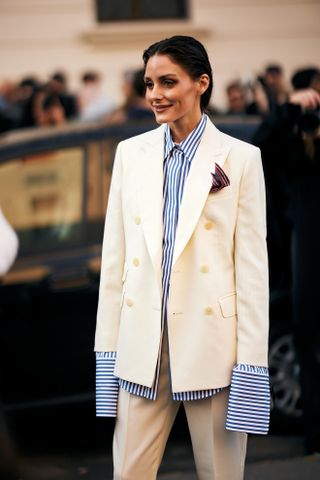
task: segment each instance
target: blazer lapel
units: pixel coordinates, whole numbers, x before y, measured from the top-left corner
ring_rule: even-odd
[[[163,230],[163,168],[164,146],[164,129],[161,127],[153,131],[148,137],[148,141],[143,143],[139,152],[139,158],[136,159],[137,163],[138,189],[138,194],[141,217],[141,221],[146,243],[157,277],[160,290],[161,291],[162,280],[161,275],[162,250]]]
[[[223,145],[223,138],[221,133],[212,123],[208,118],[206,127],[194,158],[192,162],[188,176],[185,183],[184,190],[179,212],[179,218],[177,227],[175,245],[173,257],[173,265],[177,260],[190,238],[202,212],[210,190],[212,182],[211,172],[215,173],[215,163],[222,167],[231,147]]]

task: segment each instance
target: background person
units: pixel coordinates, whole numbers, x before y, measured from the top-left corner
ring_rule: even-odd
[[[246,89],[244,85],[239,81],[233,81],[227,85],[226,90],[227,104],[227,108],[226,115],[244,115],[248,114],[248,102]]]
[[[115,104],[113,100],[102,93],[101,88],[101,79],[99,74],[94,71],[86,71],[81,78],[81,86],[78,92],[77,96],[79,111],[79,121],[98,121],[103,119],[106,115],[111,113],[115,109]]]
[[[320,335],[320,319],[318,306],[319,284],[318,278],[320,267],[320,230],[318,221],[320,202],[320,117],[319,113],[320,95],[311,85],[318,85],[319,69],[304,69],[293,74],[292,82],[295,89],[289,96],[289,100],[267,117],[256,134],[254,141],[262,150],[268,196],[271,207],[268,214],[271,234],[269,253],[270,257],[271,279],[275,279],[275,272],[284,270],[290,273],[290,282],[285,282],[292,288],[293,326],[296,348],[299,362],[306,445],[306,453],[320,453]],[[272,224],[282,234],[272,235]],[[278,219],[273,218],[278,211]]]
[[[124,88],[125,98],[125,102],[120,108],[116,109],[113,113],[106,117],[106,122],[109,124],[123,123],[133,121],[154,121],[154,115],[145,98],[144,69],[139,69],[132,72],[131,77],[126,73]]]

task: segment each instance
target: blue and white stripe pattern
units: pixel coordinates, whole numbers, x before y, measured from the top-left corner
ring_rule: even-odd
[[[162,332],[166,319],[166,311],[169,289],[174,245],[180,205],[183,193],[184,185],[192,162],[206,125],[207,118],[204,114],[199,124],[184,141],[177,145],[173,142],[168,124],[165,130],[164,175],[164,207],[163,218],[164,228],[162,270],[163,295],[162,302]],[[152,400],[156,400],[160,366],[158,361],[156,376],[153,387],[150,388],[117,378],[112,375],[113,379],[98,382],[103,386],[103,392],[97,390],[97,416],[109,416],[108,411],[115,412],[117,407],[117,397],[114,392],[118,385],[133,394]],[[250,374],[255,367],[243,365],[237,365],[234,370],[232,379],[238,377],[238,387],[231,385],[232,399],[230,393],[230,406],[233,410],[234,420],[228,424],[228,429],[243,431],[244,424],[242,402],[239,400],[240,412],[237,425],[237,392],[241,390],[241,378],[243,374],[245,389],[249,369]],[[172,393],[173,399],[179,401],[197,400],[210,397],[222,390],[222,388],[206,390]],[[265,372],[256,371],[252,385],[252,390],[266,390],[261,393],[268,403],[269,385],[265,385]],[[110,358],[104,356],[104,361],[109,362],[109,366],[105,370],[107,374],[114,371],[116,352],[110,352]],[[250,409],[252,405],[252,400],[248,398],[247,419],[250,423]],[[106,385],[110,385],[110,396],[106,396],[104,405],[103,398]],[[256,433],[266,433],[256,424]],[[97,372],[101,358],[97,352]],[[269,409],[265,417],[265,422],[268,422]]]
[[[116,417],[117,413],[117,408],[119,388],[118,378],[114,376],[114,371],[116,356],[116,352],[96,352],[96,416],[109,417]]]
[[[198,125],[189,135],[189,136],[178,145],[174,145],[170,132],[169,125],[166,126],[165,135],[164,185],[164,206],[163,219],[164,231],[163,248],[162,271],[163,303],[163,324],[166,319],[168,295],[169,297],[170,278],[177,225],[179,216],[179,209],[182,199],[185,182],[198,146],[200,142],[206,125],[207,119],[206,115],[203,115]],[[197,400],[209,397],[221,391],[222,388],[187,392],[177,392],[172,394],[174,400],[180,401]]]
[[[239,431],[256,434],[267,434],[269,429],[270,393],[268,368],[239,364],[233,370],[230,391],[226,427],[229,430]]]

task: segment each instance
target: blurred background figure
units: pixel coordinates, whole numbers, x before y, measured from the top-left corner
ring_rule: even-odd
[[[20,111],[18,107],[14,105],[16,94],[16,85],[12,82],[7,81],[0,84],[0,134],[7,131],[11,130],[17,127],[19,121]]]
[[[6,480],[19,479],[16,463],[15,453],[13,443],[8,431],[2,409],[3,408],[0,402],[0,478]],[[9,224],[3,214],[0,207],[0,279],[10,268],[16,256],[18,248],[18,239],[14,231]]]
[[[288,92],[286,86],[283,69],[281,65],[275,64],[271,64],[266,67],[262,81],[268,98],[269,104],[269,110],[273,111],[277,105],[283,104],[287,99]]]
[[[270,284],[281,285],[280,271],[286,272],[286,284],[291,287],[292,295],[293,327],[297,354],[300,366],[300,378],[304,419],[306,450],[307,454],[320,453],[320,355],[320,321],[318,300],[319,294],[320,248],[320,229],[318,220],[320,204],[320,96],[317,90],[319,83],[319,68],[310,68],[297,71],[292,78],[293,90],[284,104],[278,105],[266,118],[258,130],[254,142],[261,148],[267,188],[268,207],[268,234],[270,265]]]
[[[123,123],[129,121],[150,121],[154,122],[154,116],[147,103],[145,97],[144,69],[139,69],[130,73],[126,72],[124,76],[123,90],[125,97],[123,105],[118,109],[113,112],[110,116],[106,117],[106,122],[111,124],[118,123]]]
[[[32,76],[23,78],[18,84],[9,81],[2,83],[0,90],[0,133],[17,128],[21,128],[34,125],[34,122],[31,114],[34,94],[38,87],[38,81]]]
[[[256,108],[253,104],[249,102],[248,91],[246,87],[239,79],[228,84],[226,88],[227,108],[226,115],[256,115],[259,113]]]
[[[259,75],[254,82],[251,82],[250,86],[252,97],[252,102],[249,109],[250,113],[264,116],[275,110],[278,105],[282,105],[288,98],[288,91],[284,77],[283,69],[280,65],[274,64],[270,64],[264,70],[263,74]]]
[[[99,73],[92,71],[86,71],[81,78],[81,86],[78,92],[79,121],[98,121],[104,118],[108,114],[115,110],[115,102],[109,97],[104,95],[101,90],[101,79]]]
[[[62,102],[61,95],[51,91],[47,85],[42,85],[38,84],[34,89],[33,93],[24,106],[24,110],[23,110],[20,124],[20,128],[24,128],[59,125],[66,123],[67,119],[66,114],[66,110]]]
[[[241,115],[246,114],[247,107],[247,103],[246,92],[245,88],[240,81],[235,81],[227,85],[226,89],[227,103],[227,109],[226,114],[231,115]]]
[[[48,83],[47,87],[47,91],[48,95],[57,96],[63,108],[65,117],[68,121],[76,118],[78,114],[77,100],[75,95],[69,92],[67,81],[67,77],[64,72],[58,71],[52,75]]]

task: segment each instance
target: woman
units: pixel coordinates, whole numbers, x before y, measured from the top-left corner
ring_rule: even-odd
[[[166,442],[180,403],[183,402],[189,426],[199,480],[237,480],[243,478],[247,433],[266,433],[268,429],[269,399],[267,360],[268,304],[267,258],[265,236],[265,194],[259,149],[218,132],[204,112],[209,102],[213,84],[211,67],[204,46],[192,37],[176,36],[151,45],[144,53],[146,97],[161,127],[120,143],[116,155],[105,226],[95,348],[97,359],[97,415],[117,417],[114,438],[114,479],[151,480],[156,478]]]

